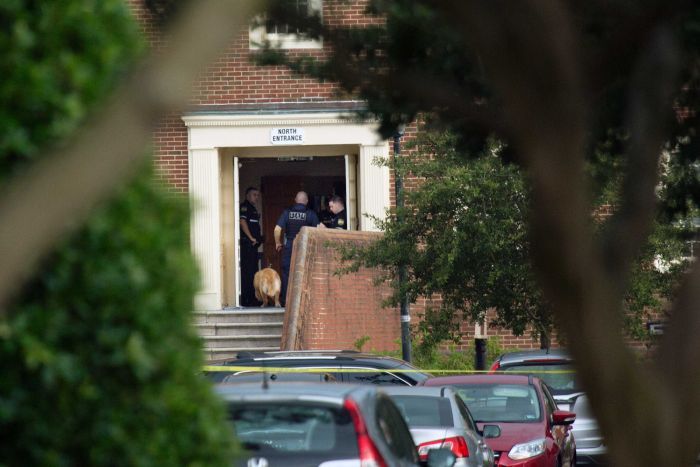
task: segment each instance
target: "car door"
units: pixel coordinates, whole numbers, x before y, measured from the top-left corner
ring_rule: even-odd
[[[553,412],[559,408],[545,383],[541,383],[541,388],[543,396],[548,426],[556,445],[561,453],[562,465],[568,467],[573,456],[573,439],[570,426],[557,425],[553,425]]]
[[[471,449],[475,449],[476,455],[480,456],[484,461],[484,466],[489,466],[493,465],[493,454],[490,447],[485,442],[480,434],[476,425],[466,405],[458,395],[454,394],[454,402],[457,407],[461,418],[467,429],[468,442]]]

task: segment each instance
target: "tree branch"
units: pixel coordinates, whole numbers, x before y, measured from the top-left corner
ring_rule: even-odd
[[[32,273],[38,262],[61,237],[83,222],[95,205],[108,198],[129,175],[144,156],[152,135],[152,125],[157,116],[171,110],[183,108],[187,103],[191,85],[204,66],[244,27],[258,2],[246,1],[205,0],[191,3],[175,23],[169,46],[163,53],[153,58],[116,91],[109,102],[91,124],[83,128],[69,145],[39,162],[26,173],[11,180],[0,200],[0,278],[0,314],[4,311],[10,297]]]

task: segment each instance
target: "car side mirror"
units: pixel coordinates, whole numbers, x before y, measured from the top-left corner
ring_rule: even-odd
[[[427,461],[425,465],[428,467],[453,467],[457,459],[453,452],[447,448],[441,448],[437,449],[432,449],[428,451]]]
[[[482,436],[485,438],[496,438],[500,437],[501,433],[501,428],[497,425],[484,425],[482,430],[481,431]]]
[[[562,425],[567,426],[573,424],[576,418],[576,414],[574,412],[559,410],[557,410],[552,413],[552,425]]]

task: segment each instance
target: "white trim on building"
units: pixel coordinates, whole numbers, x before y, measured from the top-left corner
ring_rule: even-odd
[[[383,218],[390,205],[390,180],[388,167],[374,164],[375,158],[386,158],[389,154],[388,142],[378,137],[376,122],[358,123],[346,114],[336,112],[308,113],[228,114],[213,112],[209,114],[194,114],[181,117],[188,129],[189,191],[193,206],[191,229],[191,245],[201,268],[202,286],[195,298],[195,310],[220,310],[224,301],[224,291],[232,280],[237,281],[237,274],[225,265],[231,260],[227,256],[232,244],[237,245],[234,234],[238,228],[234,216],[235,209],[229,209],[226,191],[231,189],[223,158],[257,155],[264,157],[294,154],[331,155],[356,153],[358,165],[356,187],[360,230],[378,230],[366,214]],[[303,128],[303,143],[292,146],[272,145],[270,137],[271,128]],[[238,192],[237,180],[232,172],[234,193]],[[237,264],[237,250],[233,258],[233,264]]]

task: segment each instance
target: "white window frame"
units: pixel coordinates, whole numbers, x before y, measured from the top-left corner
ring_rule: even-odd
[[[250,50],[262,50],[264,42],[269,41],[273,48],[278,49],[320,49],[324,46],[322,39],[310,39],[301,37],[297,34],[267,33],[266,28],[263,21],[255,21],[261,25],[255,27],[251,26],[249,33],[249,46]],[[309,0],[309,14],[314,13],[322,14],[322,0]]]

